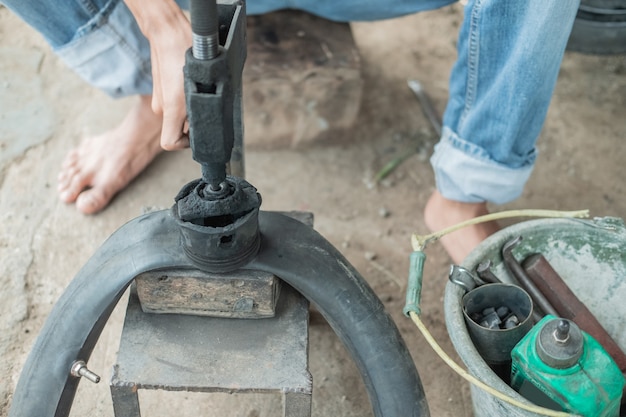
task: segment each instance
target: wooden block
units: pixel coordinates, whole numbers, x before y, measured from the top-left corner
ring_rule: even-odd
[[[246,146],[256,148],[300,147],[352,126],[359,111],[363,85],[360,68],[360,58],[349,25],[345,23],[332,22],[303,12],[289,10],[248,17],[247,34],[248,55],[243,74],[243,109]]]
[[[203,316],[237,318],[265,318],[274,316],[281,288],[282,281],[273,274],[261,271],[241,270],[226,274],[213,274],[197,270],[173,270],[152,271],[138,275],[135,280],[138,297],[142,309],[145,313],[166,314],[179,314]],[[313,225],[313,213],[295,212],[282,213],[312,227]]]
[[[218,317],[251,318],[273,317],[275,313],[275,307],[280,291],[281,281],[272,274],[260,271],[238,271],[228,274],[211,274],[196,270],[172,270],[170,271],[154,271],[142,274],[136,277],[137,290],[142,309],[145,313],[168,313]]]

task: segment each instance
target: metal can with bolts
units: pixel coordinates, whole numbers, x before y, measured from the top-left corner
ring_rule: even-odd
[[[521,288],[510,284],[496,283],[480,286],[467,293],[462,300],[465,321],[471,338],[477,350],[487,363],[491,365],[501,365],[511,363],[511,350],[524,336],[531,328],[533,324],[531,317],[533,308],[533,303],[528,293]],[[506,320],[501,320],[495,311],[502,307],[506,307],[518,320],[520,324],[508,328],[504,327]],[[480,313],[482,320],[476,321],[476,313]]]

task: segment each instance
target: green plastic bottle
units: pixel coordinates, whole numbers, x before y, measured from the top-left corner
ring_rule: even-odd
[[[586,333],[581,331],[576,324],[571,321],[548,315],[535,325],[531,330],[513,349],[512,356],[511,386],[522,395],[539,405],[587,417],[619,417],[620,403],[625,381],[624,377],[615,363],[598,342]]]

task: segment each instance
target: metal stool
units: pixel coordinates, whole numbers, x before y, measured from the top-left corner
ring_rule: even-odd
[[[308,301],[285,283],[276,307],[276,314],[273,318],[255,319],[232,319],[173,314],[147,314],[142,311],[136,292],[131,290],[117,360],[110,383],[115,417],[140,417],[138,389],[158,389],[172,391],[248,393],[282,393],[284,417],[309,417],[311,413],[312,379],[308,369]]]

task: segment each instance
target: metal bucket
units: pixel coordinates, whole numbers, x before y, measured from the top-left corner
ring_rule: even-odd
[[[592,220],[548,219],[526,221],[503,229],[482,242],[462,263],[465,268],[475,271],[477,265],[486,259],[491,259],[493,272],[505,283],[514,283],[504,265],[500,251],[503,244],[516,236],[522,236],[523,240],[513,251],[516,258],[522,259],[534,252],[542,253],[575,294],[589,309],[622,349],[626,349],[626,334],[623,330],[623,321],[626,316],[626,303],[622,302],[626,294],[626,229],[622,220],[615,218],[600,218]],[[465,291],[457,285],[448,282],[445,290],[444,307],[446,323],[450,337],[460,357],[470,372],[479,379],[500,391],[520,401],[529,403],[496,374],[479,353],[471,339],[464,317],[462,301]],[[472,385],[471,389],[474,417],[511,416],[540,416],[509,404]]]

